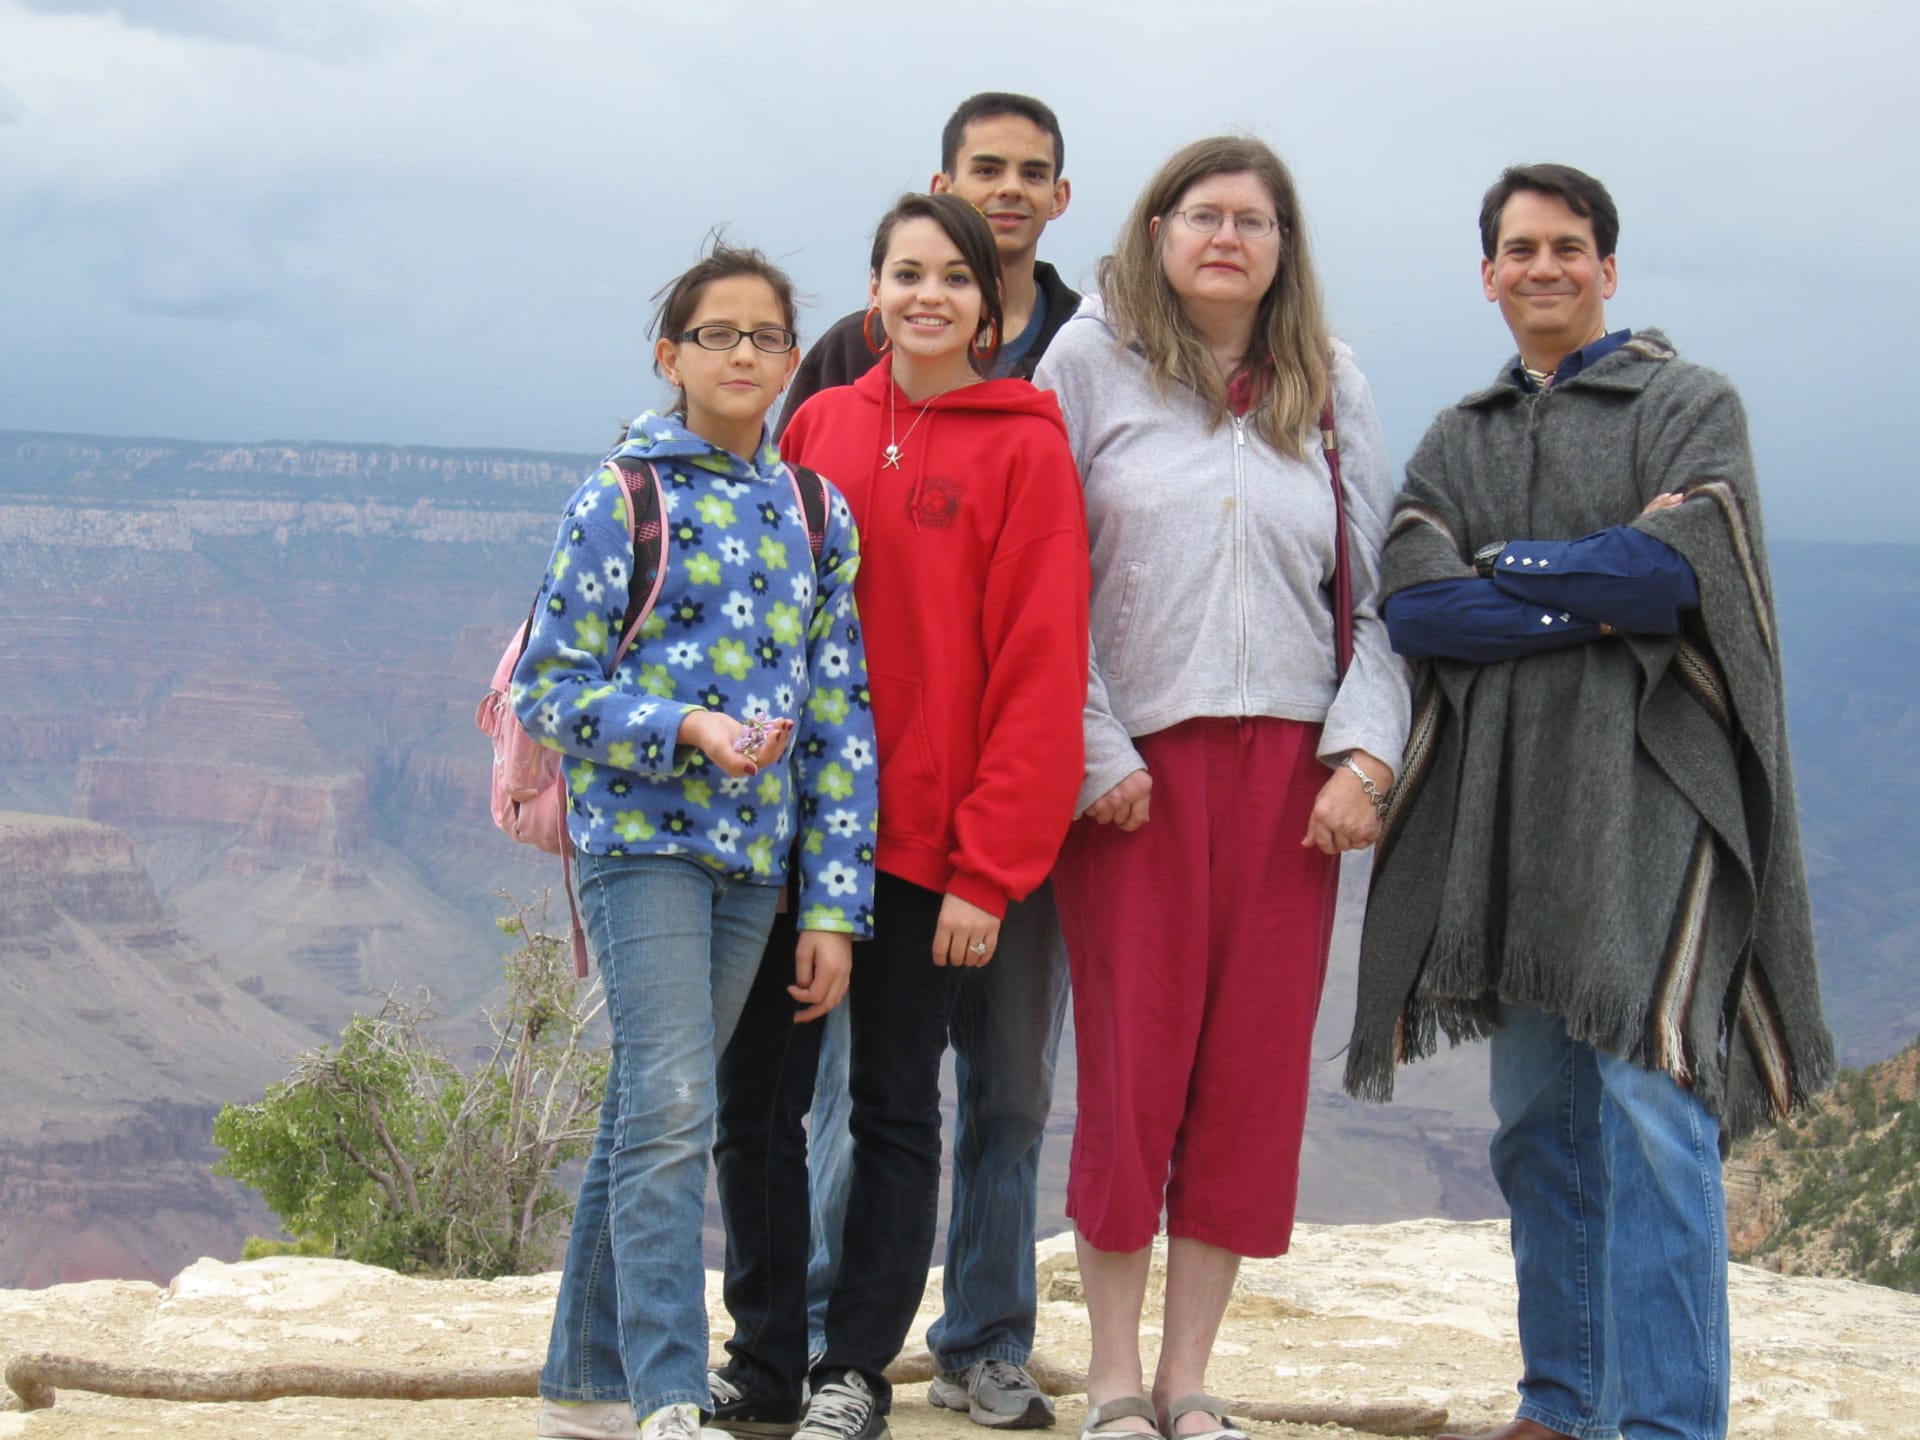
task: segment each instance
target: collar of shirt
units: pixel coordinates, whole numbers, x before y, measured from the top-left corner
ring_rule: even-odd
[[[1045,326],[1048,311],[1044,292],[1036,289],[1034,306],[1027,325],[1019,335],[1002,346],[997,355],[993,371],[994,378],[1003,378],[1015,374],[1015,368],[1033,347]]]
[[[1582,371],[1632,338],[1631,329],[1622,329],[1607,334],[1564,357],[1551,378],[1549,389],[1564,384]],[[1510,370],[1516,383],[1523,391],[1536,392],[1542,388],[1534,380],[1521,359],[1517,355]]]

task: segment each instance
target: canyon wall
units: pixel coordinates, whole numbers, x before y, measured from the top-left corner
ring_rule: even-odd
[[[16,1185],[41,1172],[67,1183],[97,1163],[100,1202],[137,1219],[143,1203],[104,1152],[48,1150],[63,1135],[94,1143],[96,1110],[139,1130],[144,1105],[201,1106],[246,1097],[391,987],[429,987],[456,1031],[499,981],[498,891],[525,897],[558,882],[558,864],[502,838],[487,822],[487,748],[471,717],[501,648],[534,596],[561,507],[592,457],[307,443],[242,445],[0,433],[0,809],[96,823],[86,834],[118,834],[155,912],[129,929],[114,917],[141,884],[109,866],[88,883],[29,869],[0,903],[40,919],[0,922],[0,982],[32,985],[47,955],[44,919],[146,945],[156,1034],[186,1027],[157,997],[197,986],[195,965],[224,975],[226,1014],[263,1026],[243,1068],[215,1069],[181,1090],[162,1066],[103,1071],[125,1087],[111,1098],[30,1084],[36,1060],[0,1049],[0,1071],[30,1103],[12,1108],[47,1130],[0,1130],[0,1166]],[[1857,1062],[1889,1054],[1920,1031],[1920,1002],[1909,983],[1920,929],[1920,774],[1910,760],[1920,717],[1920,547],[1798,546],[1775,540],[1774,556],[1806,836],[1830,1006],[1844,1057]],[[1485,1168],[1484,1048],[1473,1046],[1406,1071],[1393,1107],[1354,1106],[1338,1093],[1366,868],[1350,862],[1319,1031],[1300,1205],[1307,1218],[1383,1220],[1425,1213],[1473,1219],[1499,1211]],[[77,994],[61,1047],[130,1053],[141,1022],[108,993],[105,1001]],[[1074,1078],[1071,1041],[1062,1050],[1053,1141],[1044,1159],[1043,1223],[1059,1224]],[[0,1286],[25,1274],[0,1244]]]
[[[0,1052],[9,1084],[0,1113],[0,1274],[27,1286],[116,1275],[155,1277],[203,1253],[234,1254],[247,1233],[271,1226],[257,1199],[211,1175],[210,1120],[221,1103],[257,1093],[310,1038],[299,1026],[265,1006],[180,928],[154,891],[131,839],[113,828],[83,821],[0,811]]]

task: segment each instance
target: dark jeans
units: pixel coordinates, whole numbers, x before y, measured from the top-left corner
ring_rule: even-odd
[[[1039,1165],[1053,1093],[1056,1060],[1068,993],[1068,963],[1050,884],[1040,886],[1025,900],[1007,905],[992,964],[962,971],[949,1022],[957,1093],[952,1144],[951,1210],[944,1266],[943,1311],[925,1337],[939,1370],[952,1377],[987,1359],[1027,1365],[1032,1353],[1037,1308],[1035,1243]],[[839,1266],[851,1171],[847,1069],[850,1027],[843,1015],[826,1021],[808,1131],[813,1248],[808,1277],[809,1349],[823,1352],[826,1308]]]
[[[873,1389],[883,1414],[891,1404],[884,1370],[901,1348],[924,1293],[937,1217],[941,1158],[939,1072],[960,970],[932,964],[931,945],[943,896],[882,873],[875,888],[875,939],[856,947],[850,1004],[853,1168],[840,1272],[828,1304],[827,1351],[819,1372],[857,1370]],[[810,1246],[806,1153],[802,1122],[811,1102],[818,1051],[818,1028],[793,1024],[791,920],[784,915],[776,926],[747,1006],[719,1070],[719,1137],[716,1160],[727,1241],[726,1301],[734,1326],[726,1375],[743,1392],[771,1407],[796,1407],[806,1373],[806,1272]]]
[[[788,908],[776,916],[758,971],[730,1043],[717,1068],[718,1111],[714,1158],[726,1241],[723,1299],[736,1328],[727,1342],[726,1378],[769,1411],[799,1414],[802,1383],[807,1373],[806,1278],[812,1235],[806,1186],[807,1138],[802,1124],[811,1106],[823,1022],[793,1023],[799,1007],[785,990],[793,980],[798,908],[790,893]],[[855,949],[856,971],[871,946],[862,944]],[[796,1193],[789,1188],[796,1172],[802,1181]]]

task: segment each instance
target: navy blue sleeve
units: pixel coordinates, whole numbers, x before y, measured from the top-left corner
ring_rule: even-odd
[[[1615,526],[1572,541],[1511,541],[1495,560],[1493,582],[1503,593],[1536,607],[1558,608],[1589,616],[1626,634],[1678,634],[1682,612],[1699,607],[1698,579],[1686,559],[1657,537],[1629,526]]]
[[[1483,665],[1583,643],[1601,636],[1600,626],[1576,613],[1547,607],[1509,595],[1486,580],[1477,576],[1423,583],[1398,590],[1385,601],[1385,620],[1392,649],[1410,659],[1448,658]]]

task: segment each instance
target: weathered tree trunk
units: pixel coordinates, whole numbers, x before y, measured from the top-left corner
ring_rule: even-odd
[[[45,1352],[17,1355],[6,1364],[5,1381],[17,1399],[7,1407],[30,1411],[52,1407],[58,1387],[131,1398],[196,1402],[261,1401],[294,1396],[395,1400],[462,1399],[536,1397],[538,1366],[402,1370],[285,1363],[234,1371],[194,1371],[124,1365]],[[1302,1425],[1334,1424],[1381,1436],[1417,1436],[1437,1433],[1446,1423],[1448,1412],[1410,1399],[1343,1405],[1228,1401],[1234,1417]],[[1084,1393],[1085,1375],[1056,1365],[1036,1353],[1027,1367],[1041,1389],[1052,1396]],[[894,1384],[925,1382],[934,1374],[932,1357],[925,1350],[898,1358],[886,1373]]]

